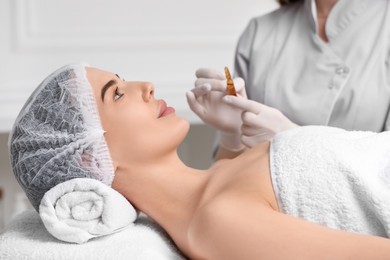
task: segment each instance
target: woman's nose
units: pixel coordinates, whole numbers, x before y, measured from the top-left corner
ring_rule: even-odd
[[[154,99],[154,85],[152,83],[148,82],[144,82],[142,85],[143,98],[145,101],[146,102],[150,101],[153,97]]]

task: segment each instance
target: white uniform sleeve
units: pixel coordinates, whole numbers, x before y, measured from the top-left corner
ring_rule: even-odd
[[[390,106],[389,108],[386,119],[383,131],[389,131],[390,129]]]
[[[240,77],[247,81],[248,77],[249,67],[253,41],[257,30],[257,24],[254,18],[248,24],[246,28],[240,37],[236,48],[234,68],[234,77]]]

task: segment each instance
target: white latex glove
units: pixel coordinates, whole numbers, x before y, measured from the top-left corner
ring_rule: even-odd
[[[297,127],[299,126],[292,122],[277,109],[265,105],[251,100],[233,96],[225,96],[223,101],[235,108],[243,110],[242,117],[242,126],[241,130],[242,134],[242,143],[249,147],[253,147],[262,142],[271,140],[277,133]]]
[[[220,131],[220,145],[226,149],[232,151],[242,151],[245,147],[241,142],[241,116],[242,110],[239,108],[233,107],[222,102],[222,98],[227,95],[227,87],[225,75],[222,71],[201,68],[196,71],[197,80],[195,82],[195,87],[186,93],[187,101],[192,111],[196,113],[203,121]],[[243,99],[246,99],[245,85],[243,79],[239,78],[235,78],[233,79],[237,94],[239,96]]]

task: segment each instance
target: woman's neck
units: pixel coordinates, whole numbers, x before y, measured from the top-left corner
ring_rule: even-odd
[[[318,33],[319,37],[325,42],[328,42],[328,38],[325,31],[326,22],[329,14],[334,6],[337,2],[337,0],[315,0],[316,2],[317,15]]]
[[[316,0],[317,14],[318,19],[326,19],[334,6],[337,2],[339,0]]]
[[[137,162],[129,163],[127,167],[119,167],[116,172],[113,187],[126,197],[137,208],[148,215],[161,225],[169,233],[176,232],[187,229],[192,217],[202,198],[203,190],[206,186],[207,178],[208,174],[204,171],[192,169],[183,164],[175,152],[170,155],[153,162]]]

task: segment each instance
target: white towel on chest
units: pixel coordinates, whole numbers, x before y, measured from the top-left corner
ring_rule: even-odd
[[[307,126],[280,133],[271,141],[270,164],[273,184],[280,209],[284,213],[330,227],[349,231],[386,237],[390,237],[390,132],[379,133],[356,131],[347,131],[336,128],[317,126]]]

